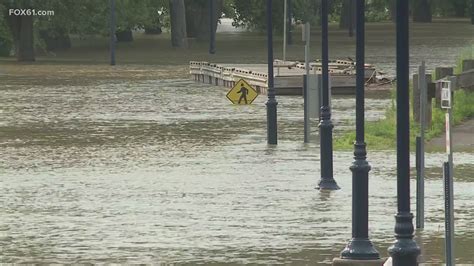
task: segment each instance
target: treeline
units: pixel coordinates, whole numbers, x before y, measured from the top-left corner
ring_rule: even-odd
[[[110,0],[0,0],[0,56],[7,56],[13,53],[19,61],[35,61],[35,50],[45,50],[66,49],[71,47],[70,36],[108,35],[110,19]],[[116,35],[117,41],[133,41],[133,30],[143,30],[148,34],[159,34],[163,31],[171,31],[170,45],[177,47],[186,47],[188,37],[207,41],[210,33],[209,9],[210,1],[214,1],[214,19],[213,24],[215,29],[219,19],[223,17],[233,18],[235,25],[258,31],[265,30],[266,1],[262,0],[116,0],[117,31]],[[411,12],[414,22],[431,22],[432,17],[471,17],[474,25],[473,0],[411,0]],[[315,25],[319,24],[320,0],[289,0],[292,21],[308,21]],[[395,20],[395,0],[366,0],[366,18],[368,22]],[[354,0],[329,0],[330,19],[334,22],[338,22],[341,28],[348,28],[351,24],[351,18],[354,11]],[[283,27],[284,0],[273,0],[274,30],[281,34]],[[12,10],[54,11],[54,15],[34,16],[12,14]]]

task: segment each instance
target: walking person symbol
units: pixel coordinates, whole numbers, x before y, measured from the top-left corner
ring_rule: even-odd
[[[242,84],[240,90],[236,93],[241,93],[241,95],[238,101],[238,104],[241,104],[242,98],[245,102],[245,104],[248,104],[247,100],[247,96],[249,91],[247,88],[245,88],[244,84]]]

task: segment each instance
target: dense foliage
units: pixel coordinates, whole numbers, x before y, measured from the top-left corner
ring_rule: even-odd
[[[0,56],[8,55],[19,40],[15,36],[12,26],[12,17],[7,12],[12,8],[29,8],[39,10],[54,10],[54,16],[35,16],[33,21],[34,43],[35,48],[49,48],[52,40],[67,41],[71,33],[81,36],[98,35],[108,35],[109,19],[109,1],[81,0],[0,0]],[[136,29],[148,29],[159,28],[158,32],[171,29],[170,24],[170,0],[116,0],[117,12],[117,31],[124,31]],[[261,31],[265,29],[266,0],[216,0],[220,3],[217,8],[226,16],[234,19],[234,25],[243,27],[253,30]],[[415,0],[410,2],[412,6],[412,13],[416,16],[420,16],[420,21],[429,22],[432,16],[445,16],[468,17],[472,14],[472,0]],[[200,38],[199,34],[206,34],[206,21],[202,19],[196,20],[205,17],[208,0],[184,0],[188,27],[187,36]],[[292,17],[293,21],[308,21],[314,25],[319,24],[320,1],[310,0],[291,0]],[[380,21],[393,19],[395,0],[366,0],[366,21]],[[331,22],[341,21],[348,14],[341,11],[352,0],[329,0]],[[283,12],[284,0],[273,0],[273,18],[277,32],[282,32],[283,24]],[[202,28],[196,28],[197,23]]]

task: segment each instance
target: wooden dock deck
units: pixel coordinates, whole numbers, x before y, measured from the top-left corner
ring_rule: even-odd
[[[259,94],[266,94],[268,89],[267,82],[267,64],[218,64],[200,61],[191,61],[189,66],[192,79],[198,82],[212,84],[217,86],[232,87],[241,79],[245,80],[256,89]],[[274,60],[274,83],[277,95],[302,95],[303,80],[303,76],[306,72],[304,63],[291,61]],[[356,81],[355,70],[355,63],[347,60],[336,60],[329,63],[330,80],[333,94],[354,94]],[[376,82],[376,70],[371,64],[365,64],[365,76],[367,83]],[[321,74],[321,61],[310,62],[310,74]]]

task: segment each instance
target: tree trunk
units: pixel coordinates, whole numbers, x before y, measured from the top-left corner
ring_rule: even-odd
[[[397,18],[396,9],[396,0],[390,0],[389,9],[390,17],[392,22],[396,22],[396,16]]]
[[[413,21],[416,22],[424,22],[424,23],[433,21],[432,20],[431,7],[428,1],[429,0],[418,0],[414,2],[413,15]]]
[[[474,25],[474,0],[471,0],[471,24]]]
[[[192,0],[186,0],[186,22],[187,36],[190,37],[198,39],[196,40],[208,41],[210,36],[210,32],[209,21],[210,18],[209,13],[209,0],[200,1]],[[223,7],[223,0],[216,0],[214,7],[214,29],[217,29],[217,23],[221,16]]]
[[[132,42],[133,40],[133,34],[131,30],[129,29],[125,30],[117,31],[116,34],[117,42]]]
[[[465,13],[467,6],[467,1],[465,0],[458,0],[453,2],[453,7],[455,12],[455,16],[458,17],[465,17]]]
[[[145,30],[145,34],[156,35],[158,35],[162,33],[161,21],[160,21],[158,17],[155,19],[153,19],[153,24],[149,26],[146,26],[144,30]]]
[[[343,0],[342,3],[340,19],[339,24],[339,28],[342,29],[348,29],[352,26],[354,30],[355,26],[355,15],[356,17],[355,8],[355,0]]]
[[[47,51],[51,51],[64,49],[68,49],[71,48],[71,41],[68,33],[64,30],[57,30],[56,34],[52,34],[51,32],[46,30],[43,30],[39,32],[40,37],[45,41]]]
[[[8,16],[7,20],[14,40],[15,48],[15,53],[18,61],[35,61],[34,43],[33,30],[33,16]]]
[[[184,0],[170,0],[170,6],[171,28],[171,42],[173,47],[187,48],[186,25],[186,12],[185,7]]]

